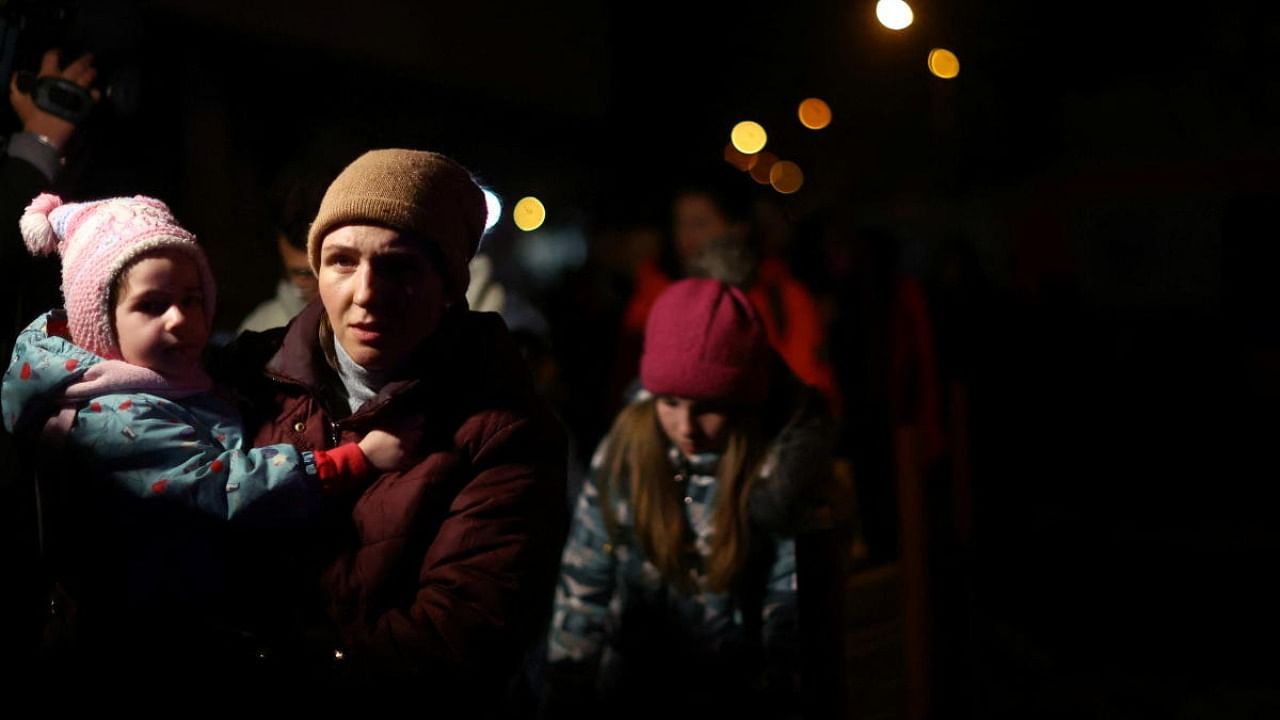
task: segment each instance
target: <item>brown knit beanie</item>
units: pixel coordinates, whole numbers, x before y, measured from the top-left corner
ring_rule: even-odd
[[[308,253],[313,270],[319,273],[321,245],[326,235],[342,226],[360,224],[376,225],[411,233],[439,247],[444,263],[443,269],[448,296],[455,300],[462,298],[469,283],[468,263],[476,252],[485,226],[486,206],[483,194],[467,170],[446,156],[431,152],[400,149],[382,149],[367,152],[348,165],[328,187],[308,235]]]

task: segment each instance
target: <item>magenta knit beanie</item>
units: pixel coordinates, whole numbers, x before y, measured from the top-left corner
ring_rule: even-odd
[[[767,336],[762,320],[746,296],[738,289],[717,280],[699,278],[679,281],[666,289],[654,303],[647,320],[640,372],[643,386],[655,395],[672,395],[691,399],[724,401],[734,404],[757,404],[763,401],[767,390]]]
[[[130,262],[151,251],[162,249],[176,249],[187,254],[196,263],[202,279],[206,319],[211,322],[216,302],[216,287],[206,259],[194,236],[179,225],[164,202],[148,197],[114,198],[90,202],[65,204],[58,196],[46,193],[36,197],[26,209],[20,221],[21,233],[32,254],[45,255],[57,251],[62,259],[62,289],[71,339],[74,343],[106,359],[121,359],[110,304],[111,291],[117,277]]]

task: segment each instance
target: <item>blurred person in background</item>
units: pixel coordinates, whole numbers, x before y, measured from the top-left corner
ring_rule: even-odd
[[[833,428],[821,395],[797,380],[768,344],[764,322],[742,291],[715,279],[688,279],[673,284],[655,300],[646,328],[640,374],[643,387],[618,417],[597,450],[579,501],[563,559],[550,632],[544,714],[550,718],[595,715],[700,717],[709,713],[742,712],[754,717],[792,717],[801,714],[802,663],[801,621],[830,632],[831,618],[798,618],[796,536],[832,522],[830,505],[820,492],[830,475]]]

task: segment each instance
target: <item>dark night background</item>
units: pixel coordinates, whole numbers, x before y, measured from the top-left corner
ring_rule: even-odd
[[[838,239],[842,228],[888,227],[900,241],[899,265],[927,288],[943,379],[968,387],[972,505],[960,504],[944,481],[927,485],[931,649],[927,687],[904,691],[917,700],[858,706],[865,717],[1279,717],[1275,569],[1280,536],[1274,522],[1276,410],[1280,389],[1276,214],[1280,204],[1280,10],[1270,3],[1106,4],[917,0],[915,25],[897,34],[878,26],[871,0],[798,0],[788,3],[539,3],[231,0],[103,2],[68,2],[63,25],[34,12],[22,52],[37,54],[45,39],[96,51],[105,82],[135,72],[137,105],[130,112],[105,101],[81,133],[62,187],[74,199],[143,192],[164,198],[205,243],[221,286],[219,325],[227,330],[272,291],[277,272],[266,198],[276,174],[303,153],[326,154],[344,163],[365,147],[394,145],[439,150],[462,161],[510,204],[527,194],[546,202],[549,228],[594,228],[638,218],[664,218],[667,188],[691,167],[718,162],[732,124],[750,117],[771,130],[770,149],[805,169],[806,186],[783,201],[798,230],[791,252],[796,271],[837,307],[843,294],[824,272],[814,226]],[[876,563],[897,560],[895,492],[869,473],[862,511]],[[527,286],[554,325],[588,334],[612,332],[555,309],[555,282]],[[795,104],[810,95],[826,99],[836,119],[826,131],[808,132],[795,121]],[[960,77],[946,82],[927,73],[925,55],[941,45],[960,56]],[[852,696],[867,682],[907,690],[897,671],[843,671]],[[493,234],[496,248],[521,243],[508,214]],[[52,6],[9,1],[4,12]]]

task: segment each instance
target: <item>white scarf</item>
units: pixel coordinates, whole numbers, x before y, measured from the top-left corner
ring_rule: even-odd
[[[375,397],[388,380],[384,374],[369,370],[361,366],[353,360],[345,350],[340,342],[335,339],[333,344],[338,363],[338,371],[339,377],[345,389],[351,412],[354,413],[367,402]]]

